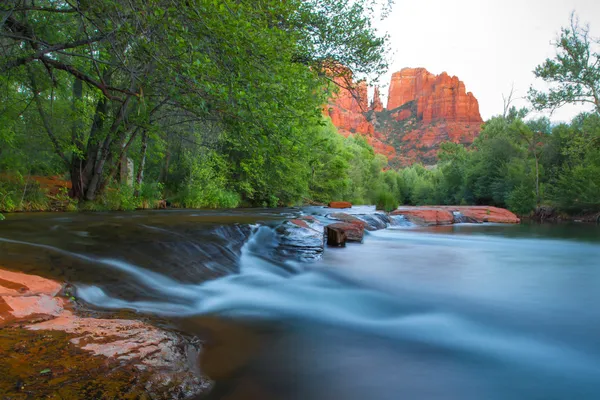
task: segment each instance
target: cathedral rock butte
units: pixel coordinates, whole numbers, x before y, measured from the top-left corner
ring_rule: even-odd
[[[456,77],[444,73],[435,75],[422,68],[405,68],[392,75],[387,102],[387,107],[383,107],[378,86],[375,90],[370,106],[367,99],[367,86],[365,82],[358,82],[353,90],[342,89],[330,100],[327,113],[338,128],[339,132],[345,136],[356,133],[366,136],[377,152],[387,156],[391,165],[398,166],[421,162],[427,165],[437,164],[437,153],[440,143],[447,141],[470,145],[481,130],[482,119],[480,115],[478,102],[472,93],[466,91],[465,84]]]

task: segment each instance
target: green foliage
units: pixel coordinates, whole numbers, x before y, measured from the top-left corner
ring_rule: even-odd
[[[199,158],[187,151],[184,155],[183,168],[187,171],[181,185],[178,189],[176,195],[172,200],[173,203],[182,207],[191,208],[230,208],[237,207],[240,202],[240,196],[235,192],[228,190],[227,165],[225,159],[212,151]]]
[[[390,212],[397,209],[399,205],[399,200],[395,197],[393,193],[384,191],[376,192],[375,199],[375,204],[377,209],[385,211]]]
[[[45,191],[40,187],[39,183],[29,179],[24,179],[18,175],[14,177],[0,182],[0,211],[10,212],[19,211],[43,211],[50,209],[50,201]]]
[[[195,1],[135,0],[124,2],[108,0],[74,3],[61,0],[41,0],[34,5],[13,1],[1,5],[0,44],[3,56],[0,61],[0,171],[52,175],[71,174],[73,198],[94,203],[91,208],[129,209],[149,204],[162,190],[145,193],[143,183],[164,185],[164,194],[181,205],[197,207],[229,207],[241,204],[277,206],[295,204],[323,189],[322,197],[344,195],[349,189],[349,180],[337,182],[333,174],[345,169],[350,155],[324,154],[345,145],[330,135],[323,137],[321,107],[331,93],[329,83],[333,75],[344,75],[340,65],[351,68],[357,75],[378,74],[386,70],[386,36],[378,33],[371,22],[380,6],[389,6],[390,0],[326,0],[258,1],[202,0]],[[117,185],[121,163],[128,157],[134,160],[140,187],[133,191]]]
[[[600,211],[600,116],[596,114],[580,114],[569,124],[562,124],[552,127],[546,118],[522,121],[523,113],[509,112],[507,117],[495,117],[486,122],[472,149],[468,150],[462,145],[447,142],[441,145],[438,167],[428,170],[417,164],[400,170],[403,202],[416,205],[431,204],[486,204],[507,208],[520,215],[528,215],[540,204],[556,207],[560,211],[571,213],[594,212]]]
[[[583,103],[592,104],[595,108],[596,112],[600,113],[600,39],[591,37],[589,33],[589,26],[580,25],[578,17],[572,13],[569,27],[563,27],[554,45],[556,49],[556,56],[552,59],[548,59],[534,70],[535,75],[551,85],[550,89],[546,92],[536,90],[532,87],[529,92],[529,99],[536,109],[555,109],[566,104]]]

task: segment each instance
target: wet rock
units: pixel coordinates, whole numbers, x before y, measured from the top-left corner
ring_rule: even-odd
[[[283,259],[291,258],[302,261],[315,261],[321,258],[324,250],[324,245],[323,226],[315,218],[305,216],[285,222],[276,228],[278,246],[277,244],[276,253]]]
[[[392,223],[390,216],[385,213],[381,212],[377,212],[370,214],[366,214],[356,215],[359,219],[367,223],[366,229],[370,231],[385,229]]]
[[[329,208],[343,209],[352,207],[352,203],[343,201],[333,201],[335,202],[330,202],[328,205]]]
[[[409,221],[405,216],[401,215],[390,215],[389,218],[390,216],[391,225],[397,227],[403,226],[404,227],[414,226],[415,224]]]
[[[356,223],[338,222],[327,226],[325,231],[328,238],[328,244],[333,245],[329,243],[330,236],[334,236],[339,235],[338,231],[344,233],[345,241],[352,242],[362,242],[364,235],[364,226]],[[331,243],[337,243],[340,241],[336,239]]]
[[[520,223],[520,219],[513,213],[508,210],[496,207],[482,206],[464,206],[454,208],[465,216],[473,219],[478,222],[503,223],[515,224]]]
[[[146,376],[148,380],[145,389],[150,391],[168,389],[180,393],[185,398],[193,397],[208,389],[211,382],[193,372],[195,360],[189,360],[184,351],[185,340],[176,333],[166,331],[140,321],[116,318],[112,319],[81,317],[73,312],[69,301],[56,295],[62,287],[59,283],[40,277],[0,269],[0,326],[15,323],[29,331],[50,332],[61,332],[57,337],[63,338],[76,348],[94,357],[104,358],[106,362],[126,366],[132,370],[132,375]],[[49,354],[48,358],[62,358],[62,352],[55,354]],[[69,373],[76,374],[75,369],[71,372],[64,372],[66,380],[70,379]],[[90,381],[97,378],[89,375]],[[68,345],[57,343],[63,348]]]
[[[481,223],[475,219],[474,218],[463,215],[462,212],[458,211],[453,211],[454,223],[454,224],[467,223]]]
[[[358,216],[345,213],[334,213],[327,215],[327,218],[347,223],[351,223],[356,224],[361,226],[365,229],[368,229],[368,223],[365,221],[361,220]]]
[[[447,225],[455,223],[467,222],[478,223],[488,222],[493,223],[519,223],[520,219],[514,214],[508,210],[500,208],[488,206],[429,206],[425,207],[401,207],[397,210],[391,213],[391,215],[402,215],[412,222],[419,225]]]
[[[344,230],[331,225],[326,227],[325,228],[325,232],[327,239],[327,245],[335,247],[345,247],[347,238]],[[331,224],[334,225],[336,224]]]
[[[392,212],[391,215],[403,215],[410,221],[418,225],[428,226],[431,225],[449,225],[454,223],[454,217],[451,211],[439,208],[431,207],[400,207],[399,209]]]
[[[334,213],[327,215],[327,218],[344,222],[348,223],[357,224],[361,226],[365,229],[369,231],[373,231],[387,228],[388,225],[392,222],[390,218],[387,214],[380,212],[376,212],[369,214],[356,214],[338,213]]]

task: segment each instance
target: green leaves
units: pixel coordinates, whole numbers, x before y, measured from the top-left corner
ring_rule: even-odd
[[[528,97],[530,101],[537,110],[549,109],[553,110],[567,104],[590,104],[594,106],[596,112],[600,113],[600,40],[589,35],[589,26],[580,24],[577,16],[572,13],[569,27],[563,27],[558,38],[554,44],[556,49],[556,56],[552,59],[546,59],[544,63],[536,67],[534,71],[535,76],[552,85],[548,91],[538,91],[531,86]]]

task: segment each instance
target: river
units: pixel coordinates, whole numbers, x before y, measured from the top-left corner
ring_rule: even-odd
[[[97,311],[132,310],[157,324],[207,341],[200,365],[216,382],[210,399],[520,399],[598,399],[600,389],[600,227],[586,224],[540,225],[466,224],[426,228],[400,223],[383,230],[368,232],[363,244],[350,244],[343,248],[327,248],[319,261],[306,262],[274,256],[278,238],[275,228],[282,220],[309,213],[325,222],[326,210],[313,207],[303,209],[212,211],[187,211],[75,214],[17,214],[0,223],[0,266],[73,283],[80,302]]]

